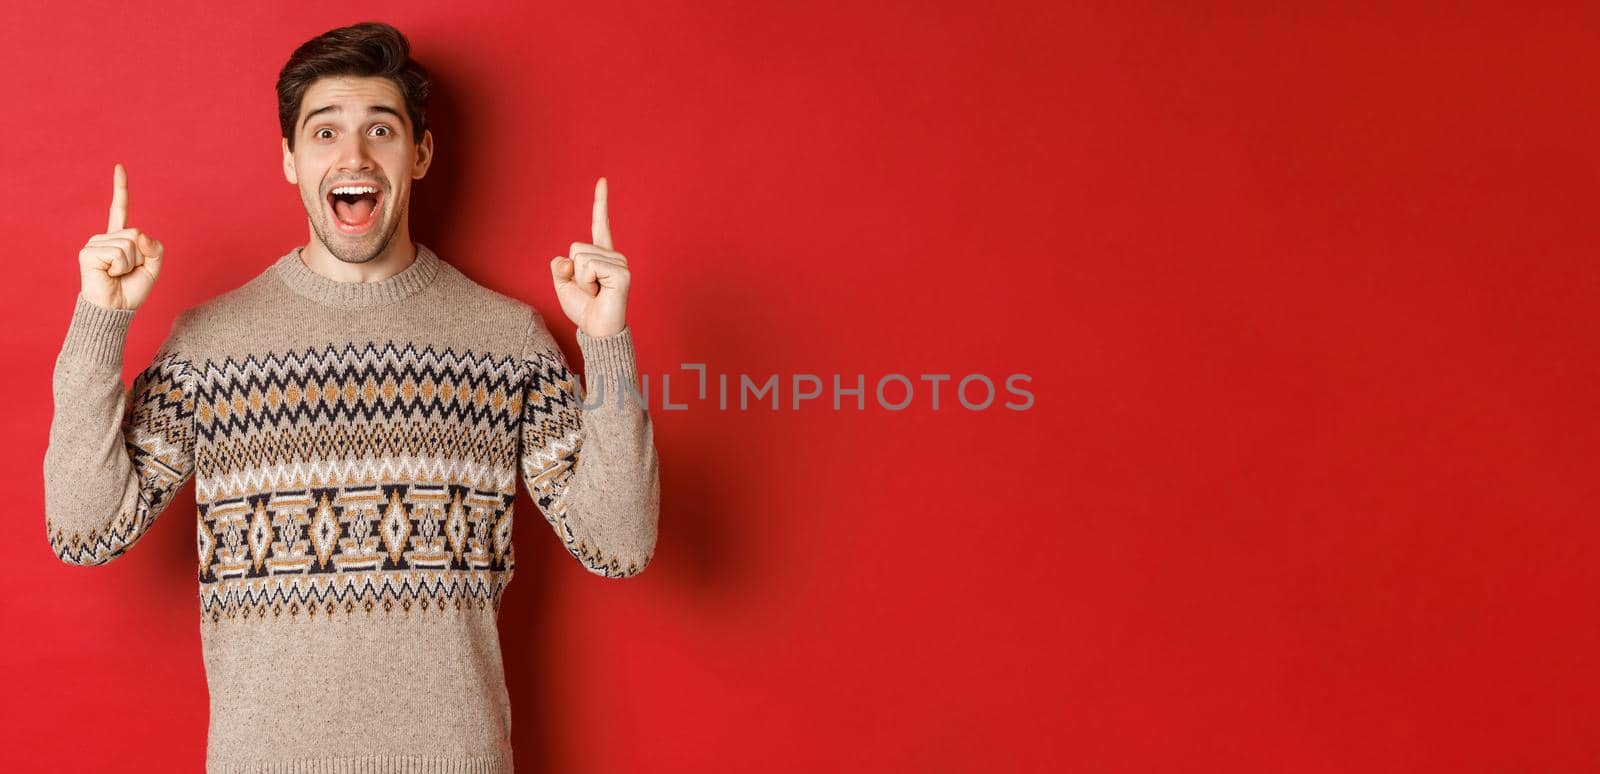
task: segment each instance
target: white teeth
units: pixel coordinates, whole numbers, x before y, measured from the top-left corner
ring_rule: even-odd
[[[377,188],[370,186],[343,186],[332,189],[331,194],[358,194],[377,193]]]

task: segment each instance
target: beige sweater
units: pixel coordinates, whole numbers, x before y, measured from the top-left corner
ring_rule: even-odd
[[[387,280],[344,283],[313,273],[293,250],[246,284],[181,312],[152,362],[124,389],[123,346],[134,311],[103,309],[79,296],[53,375],[55,409],[44,466],[48,543],[62,562],[90,567],[114,560],[143,536],[182,485],[194,478],[201,634],[211,710],[205,767],[212,772],[511,772],[510,715],[496,625],[501,594],[513,576],[513,505],[519,477],[566,550],[590,572],[613,578],[633,576],[648,565],[656,544],[659,486],[651,423],[638,394],[631,328],[601,339],[577,333],[587,373],[585,397],[543,320],[530,305],[486,289],[419,244],[416,261]]]

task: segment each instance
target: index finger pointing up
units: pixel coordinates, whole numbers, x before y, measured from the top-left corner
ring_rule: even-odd
[[[117,163],[114,168],[114,178],[113,197],[109,213],[107,233],[118,231],[124,228],[126,223],[128,203],[126,173],[123,165]]]
[[[606,178],[600,177],[596,185],[592,221],[592,237],[594,245],[609,250],[614,249],[612,242],[609,220],[607,200],[607,185]]]

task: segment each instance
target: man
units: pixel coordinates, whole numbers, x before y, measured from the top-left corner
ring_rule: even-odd
[[[125,392],[120,376],[126,331],[165,266],[162,242],[128,224],[127,172],[117,164],[107,233],[92,236],[79,255],[81,290],[54,372],[55,410],[45,462],[47,532],[60,560],[85,567],[112,561],[139,539],[185,481],[195,479],[202,641],[211,705],[207,771],[511,771],[510,711],[496,629],[501,594],[513,575],[512,508],[519,477],[564,546],[586,570],[608,577],[635,576],[651,561],[656,540],[659,484],[650,420],[637,392],[631,329],[625,324],[629,261],[612,247],[605,178],[597,182],[591,237],[549,264],[563,312],[574,322],[587,373],[585,398],[543,320],[531,306],[478,285],[409,236],[410,191],[432,162],[433,138],[426,124],[427,78],[398,30],[369,22],[331,31],[298,47],[280,74],[278,85],[284,175],[297,186],[308,217],[310,237],[248,282],[180,313],[155,357]]]

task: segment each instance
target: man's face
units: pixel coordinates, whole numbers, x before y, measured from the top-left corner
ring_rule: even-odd
[[[291,153],[286,139],[282,144],[285,179],[297,185],[313,232],[326,249],[339,260],[352,263],[366,262],[382,254],[406,220],[412,180],[423,178],[432,157],[432,132],[425,133],[421,145],[415,144],[400,90],[389,78],[340,76],[316,79],[305,92],[295,126],[295,148]]]

